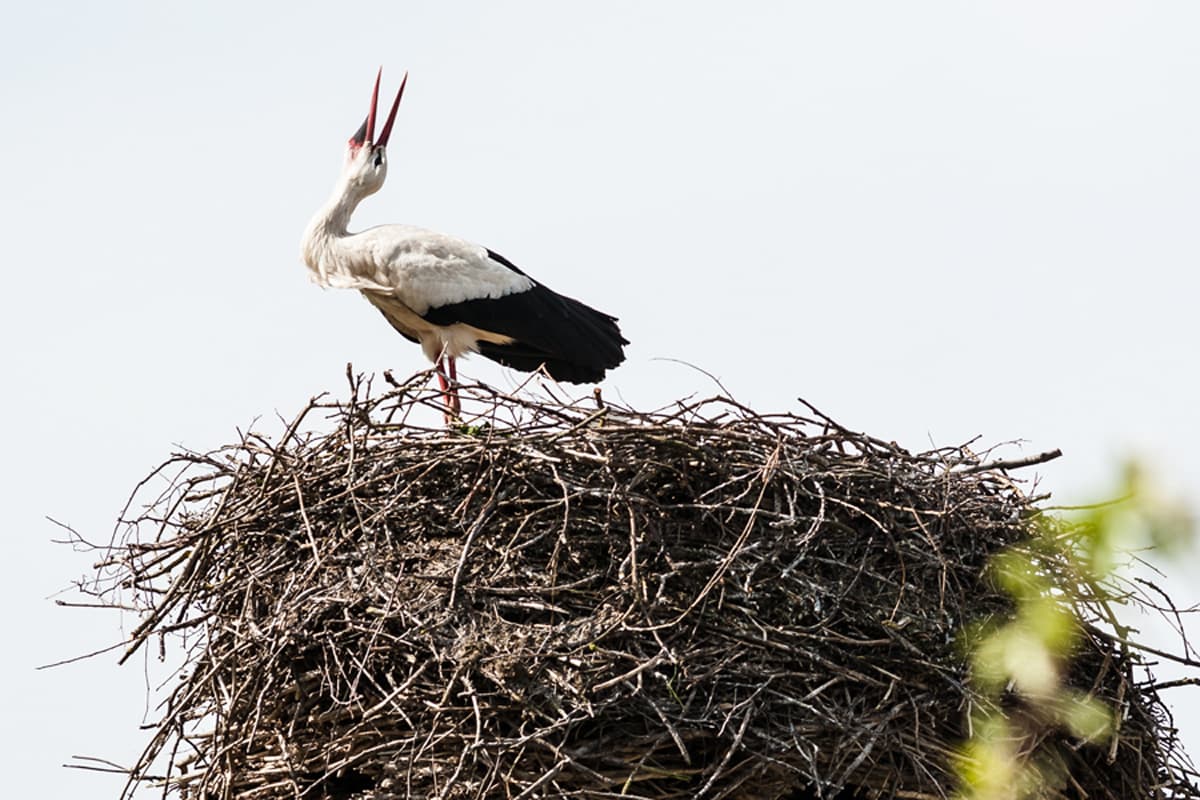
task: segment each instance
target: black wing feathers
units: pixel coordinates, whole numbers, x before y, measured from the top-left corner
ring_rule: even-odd
[[[476,299],[429,309],[423,318],[437,325],[464,324],[513,338],[514,342],[505,346],[479,341],[479,353],[515,370],[532,371],[544,365],[548,373],[557,380],[576,383],[595,382],[602,379],[606,370],[616,367],[624,360],[622,346],[628,343],[621,334],[615,318],[571,298],[560,295],[535,281],[529,290],[497,298]],[[487,251],[493,260],[521,274],[525,274],[503,256]]]
[[[528,276],[518,267],[506,258],[503,256],[489,249],[485,249],[489,258],[498,263],[519,274]]]

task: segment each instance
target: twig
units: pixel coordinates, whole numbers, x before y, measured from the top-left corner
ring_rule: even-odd
[[[975,465],[956,470],[960,474],[971,474],[988,471],[997,471],[1017,469],[1040,464],[1062,457],[1062,452],[1059,448],[1024,458],[992,461]]]

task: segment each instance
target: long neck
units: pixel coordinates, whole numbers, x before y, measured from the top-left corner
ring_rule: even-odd
[[[337,240],[348,235],[348,227],[351,215],[364,197],[344,176],[339,179],[329,200],[320,208],[309,222],[302,240],[302,257],[306,264],[318,277],[322,283],[326,280],[328,271],[332,247]]]
[[[343,176],[338,181],[328,201],[319,209],[310,222],[309,228],[322,230],[327,236],[343,236],[347,234],[350,217],[363,198],[353,185]]]

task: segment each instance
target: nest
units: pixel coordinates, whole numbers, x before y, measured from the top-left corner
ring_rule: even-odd
[[[253,433],[215,452],[177,454],[156,473],[169,487],[151,498],[145,481],[133,503],[141,507],[109,552],[95,591],[142,613],[129,653],[152,637],[183,642],[183,665],[126,791],[153,780],[179,798],[698,798],[946,798],[956,788],[952,761],[974,702],[959,636],[969,623],[1009,613],[1011,603],[986,578],[989,557],[1029,535],[1037,509],[1008,473],[1055,454],[1004,463],[961,446],[917,454],[842,427],[816,412],[761,416],[725,397],[686,402],[649,414],[602,403],[545,402],[473,386],[463,398],[477,416],[461,429],[423,428],[411,422],[413,409],[435,402],[420,375],[379,395],[355,378],[347,400],[314,399],[276,443]],[[1052,730],[1039,740],[1067,778],[1050,796],[1104,798],[1199,797],[1162,705],[1123,643],[1089,623],[1072,659],[1071,682],[1121,712],[1114,743],[1086,743]],[[1095,620],[1097,596],[1085,585],[1074,600],[1084,620]],[[303,432],[323,414],[325,432]]]

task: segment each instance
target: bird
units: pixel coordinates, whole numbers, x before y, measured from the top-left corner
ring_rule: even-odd
[[[551,290],[498,253],[461,238],[410,225],[389,223],[350,233],[350,218],[360,203],[383,187],[388,167],[387,147],[408,76],[406,72],[381,131],[375,136],[382,67],[377,74],[367,117],[347,142],[342,170],[328,201],[314,214],[303,235],[300,252],[313,280],[322,287],[357,289],[403,337],[420,345],[427,358],[434,363],[449,422],[460,415],[456,360],[473,352],[524,373],[542,370],[554,380],[571,383],[595,383],[624,361],[625,340],[615,317]]]

